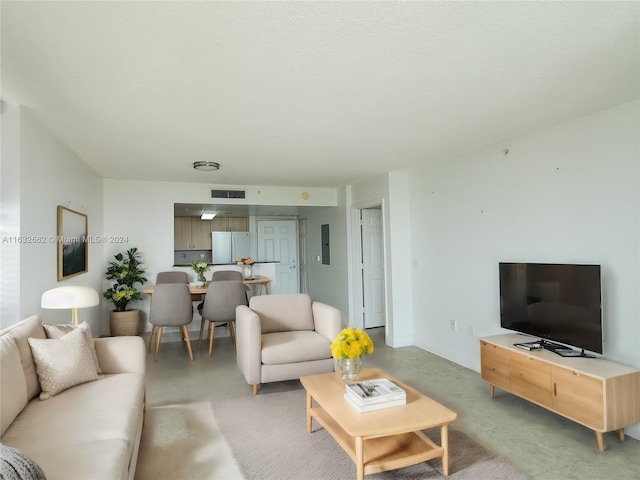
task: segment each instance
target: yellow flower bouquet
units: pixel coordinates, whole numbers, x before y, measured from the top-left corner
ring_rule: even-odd
[[[342,330],[331,344],[332,356],[337,359],[342,358],[354,359],[355,358],[363,355],[372,353],[374,350],[374,346],[370,337],[361,329],[356,329],[352,327],[349,327]]]
[[[362,356],[374,352],[374,347],[373,342],[364,330],[349,327],[342,330],[330,345],[332,356],[336,359],[341,375],[341,379],[345,382],[355,381],[359,374],[362,364]]]

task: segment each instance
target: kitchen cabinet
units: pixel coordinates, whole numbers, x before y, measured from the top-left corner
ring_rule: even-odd
[[[211,250],[211,220],[202,220],[196,217],[174,217],[174,250]]]
[[[508,392],[530,401],[594,430],[599,450],[605,450],[603,432],[616,431],[620,440],[624,442],[624,427],[640,423],[640,370],[600,358],[565,358],[546,350],[528,352],[519,349],[513,344],[522,342],[522,335],[508,334],[481,338],[481,377],[490,384],[490,395],[493,399],[496,386]]]
[[[246,217],[214,217],[211,221],[211,231],[229,231],[233,232],[248,231],[248,221]]]

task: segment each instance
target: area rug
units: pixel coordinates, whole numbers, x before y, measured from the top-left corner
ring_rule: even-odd
[[[212,402],[211,407],[221,435],[230,447],[234,456],[246,478],[252,480],[328,480],[356,478],[356,468],[351,459],[324,429],[314,422],[314,433],[308,434],[306,430],[306,407],[304,390],[296,390],[282,393],[262,394],[251,397]],[[463,433],[449,425],[449,477],[443,477],[441,460],[437,459],[401,469],[366,476],[366,480],[417,479],[434,479],[469,480],[492,479],[516,480],[529,478],[507,460],[487,450]],[[439,443],[439,428],[427,431],[428,436]]]
[[[162,405],[147,408],[146,420],[141,440],[135,477],[136,480],[160,480],[217,479],[232,480],[244,478],[227,445],[220,435],[208,402],[193,402],[195,403]]]

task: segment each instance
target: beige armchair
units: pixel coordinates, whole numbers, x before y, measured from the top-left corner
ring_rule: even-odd
[[[334,372],[334,360],[331,355],[330,344],[342,329],[341,314],[339,310],[326,304],[315,302],[306,294],[288,294],[286,295],[265,295],[252,297],[248,306],[241,305],[236,308],[236,337],[237,363],[240,370],[249,384],[253,385],[253,393],[257,394],[260,383],[298,379],[305,375]]]

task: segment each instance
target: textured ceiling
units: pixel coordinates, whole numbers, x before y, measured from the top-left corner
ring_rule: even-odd
[[[41,120],[103,177],[226,184],[340,186],[387,171],[396,171],[436,162],[638,98],[640,81],[639,2],[108,2],[13,2],[1,1],[2,99],[32,108]],[[190,165],[199,159],[220,162],[221,171],[213,173],[195,172]]]

